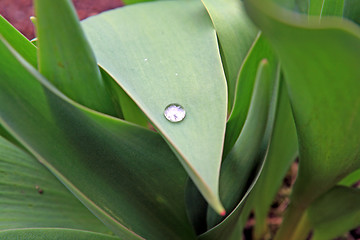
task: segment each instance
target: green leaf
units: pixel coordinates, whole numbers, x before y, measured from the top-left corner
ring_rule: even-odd
[[[325,16],[343,16],[344,4],[344,0],[310,0],[309,3],[309,15],[313,15],[322,17]]]
[[[0,123],[4,126],[81,201],[92,212],[114,232],[124,239],[194,239],[194,234],[188,221],[184,208],[184,190],[187,176],[183,169],[166,144],[158,134],[86,108],[72,101],[56,89],[33,68],[2,39],[0,46],[0,57],[7,60],[0,62],[0,102],[5,103],[0,105]]]
[[[36,51],[36,47],[29,41],[17,30],[1,15],[0,16],[0,33],[4,39],[10,43],[15,50],[21,54],[24,59],[29,62],[32,66],[36,67],[37,65]]]
[[[276,115],[273,133],[269,149],[262,172],[252,194],[255,195],[252,202],[256,218],[255,231],[258,236],[263,234],[265,229],[262,228],[266,225],[266,221],[269,209],[274,199],[291,164],[294,160],[297,154],[298,148],[297,135],[286,89],[285,82],[282,81],[279,96],[278,109]],[[250,200],[246,203],[249,204]]]
[[[211,206],[219,213],[224,210],[218,196],[218,182],[226,119],[227,105],[226,82],[221,63],[215,31],[206,11],[201,3],[196,1],[162,1],[144,4],[137,4],[104,13],[83,21],[83,26],[97,57],[98,62],[118,83],[140,108],[158,131],[167,141],[194,182]],[[176,123],[169,122],[164,116],[165,107],[173,103],[180,104],[186,109],[186,116],[184,121]]]
[[[291,232],[299,221],[304,210],[312,201],[328,190],[342,178],[355,169],[360,168],[360,146],[360,113],[358,109],[360,105],[360,96],[357,91],[360,87],[360,68],[355,64],[360,54],[360,28],[351,22],[340,18],[323,18],[320,23],[317,17],[311,18],[286,11],[269,2],[257,1],[245,1],[245,5],[249,14],[269,39],[277,51],[282,62],[298,135],[300,158],[299,173],[291,198],[292,202],[282,228],[277,239],[292,239]]]
[[[271,74],[271,68],[275,67],[265,59],[259,63],[258,71],[250,108],[248,116],[243,129],[234,147],[222,164],[220,182],[220,195],[226,209],[231,214],[224,219],[219,218],[212,209],[208,208],[207,221],[209,231],[200,236],[204,240],[217,239],[228,239],[234,232],[245,202],[249,194],[258,178],[262,168],[270,139],[276,107],[278,88],[278,78],[276,81]]]
[[[344,7],[343,16],[346,18],[353,20],[355,23],[360,24],[360,5],[358,0],[345,0]]]
[[[324,240],[333,239],[356,227],[360,226],[360,189],[356,189],[342,186],[336,186],[315,201],[310,207],[307,212],[307,218],[313,228],[313,240]]]
[[[251,97],[253,92],[254,84],[256,76],[256,71],[254,71],[258,66],[259,62],[263,59],[267,59],[271,64],[277,64],[274,53],[267,40],[263,38],[262,34],[259,34],[244,60],[239,73],[239,76],[236,88],[236,93],[233,108],[230,116],[227,123],[226,130],[225,141],[224,145],[223,156],[226,157],[229,152],[233,147],[240,134],[241,131],[248,113]],[[274,75],[276,74],[276,69],[274,66],[269,74]]]
[[[84,35],[75,11],[70,0],[45,1],[39,0],[35,0],[34,5],[37,21],[37,27],[39,71],[47,78],[62,92],[75,101],[95,110],[109,114],[115,114],[111,101],[106,89],[92,51]]]
[[[107,85],[108,83],[108,88],[113,99],[114,104],[117,108],[117,115],[126,120],[127,121],[137,124],[141,126],[148,127],[148,120],[144,114],[134,102],[126,93],[117,83],[105,70],[101,69],[101,73],[104,80]]]
[[[52,227],[56,227],[78,229],[104,233],[111,233],[109,229],[92,214],[41,164],[27,153],[0,137],[0,170],[1,174],[0,179],[0,207],[2,210],[0,214],[0,232],[4,230],[17,228]]]
[[[12,230],[0,231],[0,238],[3,240],[11,240],[15,239],[18,240],[62,240],[66,239],[67,240],[115,240],[119,238],[103,234],[96,233],[88,231],[84,231],[68,229],[58,229],[54,228],[52,229],[46,228],[42,229],[41,228],[37,229],[20,229]]]
[[[153,1],[157,1],[155,0],[122,0],[123,3],[127,5],[139,3],[149,2]]]
[[[348,175],[338,183],[339,185],[348,186],[353,186],[351,185],[358,183],[356,182],[360,181],[360,169],[358,169]]]
[[[245,57],[258,33],[258,29],[253,24],[247,16],[244,10],[243,3],[237,0],[228,0],[224,1],[212,0],[202,0],[202,1],[210,16],[218,36],[224,70],[226,75],[228,88],[228,108],[230,112],[234,103],[236,85],[238,77],[239,70]]]

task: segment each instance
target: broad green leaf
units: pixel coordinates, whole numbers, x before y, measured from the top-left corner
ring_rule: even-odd
[[[111,101],[106,89],[92,51],[84,35],[75,11],[70,0],[45,1],[41,0],[34,0],[34,8],[37,19],[36,21],[39,68],[40,72],[54,84],[59,90],[72,99],[77,102],[95,110],[109,114],[115,114]]]
[[[322,17],[325,16],[343,16],[344,4],[345,0],[310,0],[309,3],[309,15],[313,15]]]
[[[9,42],[12,46],[17,51],[22,55],[25,60],[29,62],[32,66],[36,67],[37,65],[36,52],[36,47],[30,42],[4,18],[0,14],[0,33],[5,40]]]
[[[348,186],[353,186],[351,185],[358,183],[356,182],[360,181],[360,169],[359,169],[355,170],[355,171],[351,173],[343,179],[338,183],[339,185]]]
[[[200,1],[163,1],[128,6],[89,18],[83,22],[83,26],[97,57],[98,62],[118,83],[140,108],[158,131],[167,141],[194,182],[211,206],[219,213],[224,210],[218,196],[218,183],[224,136],[227,110],[227,103],[226,82],[221,63],[215,31],[208,15]],[[186,117],[182,122],[174,123],[168,121],[164,116],[164,109],[171,103],[181,104],[185,109]]]
[[[336,186],[322,196],[313,203],[307,211],[307,215],[310,225],[313,229],[313,240],[324,240],[333,239],[341,235],[350,230],[360,226],[360,189],[356,189],[342,186]]]
[[[229,152],[238,138],[242,129],[246,118],[248,113],[251,97],[253,92],[254,84],[256,76],[256,71],[253,70],[257,68],[259,63],[262,59],[266,59],[272,64],[276,65],[277,61],[275,58],[274,53],[269,44],[267,40],[263,38],[262,34],[259,34],[254,43],[243,62],[239,74],[239,76],[236,88],[236,93],[233,108],[227,123],[226,130],[225,141],[224,145],[223,156],[226,157]],[[271,76],[276,74],[276,67],[271,68]]]
[[[183,169],[166,144],[158,134],[88,109],[72,101],[56,89],[33,68],[2,39],[0,46],[0,57],[7,60],[0,62],[0,102],[5,103],[0,105],[0,122],[8,130],[43,164],[92,212],[114,232],[123,239],[194,239],[194,234],[187,219],[184,207],[184,190],[187,176]]]
[[[37,229],[15,229],[3,231],[0,231],[0,238],[3,240],[50,240],[109,240],[115,240],[119,238],[103,234],[87,231],[73,230],[69,229],[45,228],[39,228]]]
[[[291,164],[294,160],[297,154],[298,148],[297,138],[295,126],[287,94],[285,83],[282,80],[279,96],[278,109],[276,115],[273,133],[269,149],[262,172],[252,194],[254,195],[253,201],[248,201],[247,204],[251,203],[253,205],[256,218],[255,230],[256,234],[259,238],[264,232],[263,228],[266,224],[269,209],[274,199]]]
[[[4,139],[0,137],[0,170],[1,174],[0,179],[0,210],[0,232],[4,230],[19,228],[50,227],[56,227],[87,230],[104,233],[110,233],[110,230],[106,227],[87,209],[40,163],[30,155]]]
[[[236,84],[238,77],[238,73],[244,59],[252,44],[256,37],[258,30],[249,19],[245,13],[242,1],[234,0],[219,1],[217,0],[202,0],[202,1],[210,16],[216,31],[219,41],[220,48],[222,55],[222,60],[227,80],[228,92],[228,110],[231,111],[235,95]]]
[[[220,196],[229,215],[224,219],[219,218],[212,209],[208,208],[207,223],[210,230],[201,235],[201,239],[207,240],[210,239],[228,239],[234,232],[245,202],[249,194],[258,178],[262,168],[270,139],[276,107],[278,88],[278,83],[271,75],[271,68],[275,67],[264,58],[259,64],[258,71],[250,108],[249,113],[242,132],[234,147],[222,164],[220,182]]]
[[[323,17],[320,23],[317,17],[311,18],[284,10],[270,2],[250,1],[245,1],[248,13],[263,31],[278,52],[283,68],[298,134],[300,159],[299,172],[291,198],[292,202],[277,239],[292,239],[291,232],[301,217],[302,213],[311,202],[329,189],[347,174],[360,167],[360,151],[359,147],[360,141],[360,114],[358,110],[360,106],[360,96],[358,92],[360,85],[360,70],[356,63],[360,54],[360,28],[351,22],[344,19],[332,17]]]

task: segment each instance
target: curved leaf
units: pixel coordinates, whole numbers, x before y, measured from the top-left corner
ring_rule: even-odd
[[[45,229],[39,228],[41,229],[20,229],[12,230],[0,231],[0,238],[3,240],[11,240],[15,239],[20,240],[65,240],[63,239],[70,240],[117,240],[118,238],[111,236],[87,231],[83,231],[68,229],[60,229],[52,228],[54,229],[44,228]]]
[[[93,53],[84,35],[75,11],[70,0],[45,1],[39,0],[34,0],[34,8],[36,15],[37,42],[38,50],[39,68],[40,72],[60,90],[70,98],[92,109],[109,114],[115,114],[111,101],[104,84]]]
[[[224,135],[225,129],[227,100],[225,79],[221,64],[215,32],[211,22],[204,8],[200,2],[196,1],[167,1],[133,5],[101,14],[83,21],[83,26],[97,57],[99,63],[118,83],[140,108],[166,140],[179,158],[183,166],[206,199],[219,214],[223,211],[218,195],[218,182]],[[172,103],[182,104],[186,111],[186,117],[183,122],[175,123],[167,121],[163,114],[165,107]]]
[[[179,239],[194,239],[194,234],[188,222],[184,208],[184,186],[187,177],[180,164],[159,135],[143,128],[137,127],[117,119],[92,111],[73,102],[48,83],[41,75],[21,58],[5,41],[0,44],[0,56],[7,60],[0,63],[0,101],[7,104],[2,104],[0,108],[0,122],[43,164],[64,183],[69,190],[114,232],[124,239],[160,239],[164,238]]]
[[[342,178],[355,169],[360,167],[360,134],[360,113],[358,109],[360,105],[360,96],[357,91],[360,87],[360,68],[355,64],[360,54],[360,28],[351,22],[344,19],[332,17],[324,17],[320,23],[317,17],[313,18],[288,12],[269,2],[251,1],[246,1],[246,6],[249,14],[260,27],[276,49],[282,62],[290,99],[294,115],[299,141],[300,160],[299,173],[292,194],[292,202],[282,228],[279,233],[278,239],[292,239],[291,234],[306,207],[315,199],[328,190]]]
[[[342,186],[336,186],[319,198],[311,205],[307,211],[307,217],[311,227],[313,228],[313,240],[324,240],[333,239],[352,229],[360,226],[360,189],[356,189]]]
[[[219,218],[211,209],[208,209],[207,220],[209,231],[201,235],[200,239],[208,240],[213,239],[228,239],[236,234],[241,233],[236,228],[246,200],[253,188],[260,174],[264,161],[271,135],[276,107],[278,88],[278,79],[274,80],[270,74],[272,65],[268,63],[266,59],[260,61],[256,82],[249,112],[244,128],[232,151],[224,161],[221,169],[220,188],[221,197],[225,205],[226,209],[231,214],[224,219]]]
[[[243,62],[240,70],[239,75],[238,81],[236,87],[236,93],[233,108],[230,116],[227,123],[223,154],[223,157],[226,157],[229,152],[233,147],[240,134],[247,116],[250,104],[251,97],[253,92],[254,84],[256,76],[256,71],[254,71],[258,66],[259,62],[263,59],[267,59],[270,64],[275,66],[277,63],[274,53],[270,45],[266,39],[260,34],[256,38],[254,43]],[[276,67],[272,67],[271,70],[270,75],[276,75]]]
[[[262,235],[264,231],[263,227],[266,226],[266,221],[270,207],[274,199],[291,164],[294,160],[298,153],[298,145],[296,131],[287,93],[285,82],[281,81],[279,96],[277,113],[276,113],[274,129],[264,167],[252,194],[254,194],[253,201],[248,201],[247,204],[251,203],[254,209],[254,213],[256,217],[255,230],[257,236]]]
[[[67,190],[45,167],[27,153],[0,137],[0,193],[1,191],[0,200],[0,231],[18,228],[49,227],[56,227],[87,230],[103,233],[111,233],[109,229],[106,227]]]
[[[228,109],[231,110],[234,103],[235,93],[239,70],[245,57],[257,35],[258,30],[249,19],[245,13],[242,1],[234,0],[219,1],[217,0],[202,0],[202,1],[210,16],[218,36],[224,70],[227,78],[228,94]]]

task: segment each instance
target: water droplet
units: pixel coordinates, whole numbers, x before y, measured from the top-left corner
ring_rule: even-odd
[[[147,59],[146,57],[144,60],[145,62],[149,60]]]
[[[178,76],[178,73],[175,73],[175,76]]]
[[[171,122],[179,122],[183,120],[185,118],[186,114],[185,110],[181,105],[177,104],[170,104],[165,108],[164,115],[168,121],[169,120]]]

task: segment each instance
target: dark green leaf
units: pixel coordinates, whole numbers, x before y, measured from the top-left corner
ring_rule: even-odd
[[[19,228],[50,227],[56,227],[87,230],[104,233],[111,233],[109,229],[106,227],[67,190],[44,166],[31,156],[7,141],[0,137],[0,204],[0,232],[4,230]]]
[[[101,112],[114,115],[115,113],[114,109],[98,68],[92,51],[83,33],[75,11],[70,0],[60,0],[52,1],[34,0],[34,6],[37,19],[38,55],[40,72],[47,78],[61,91],[66,95],[75,101],[88,107]]]
[[[70,229],[58,229],[54,228],[52,229],[47,228],[41,229],[20,229],[12,230],[0,231],[0,238],[3,240],[15,240],[13,239],[20,240],[118,240],[119,238],[103,234],[96,233],[87,231],[74,230]]]

